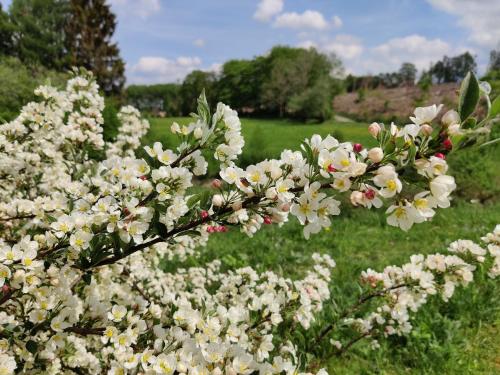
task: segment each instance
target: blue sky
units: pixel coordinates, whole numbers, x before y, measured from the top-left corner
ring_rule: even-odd
[[[128,83],[174,82],[180,80],[192,69],[217,70],[223,62],[233,58],[248,58],[265,53],[275,44],[309,47],[313,46],[326,53],[334,52],[343,60],[346,71],[361,74],[396,70],[402,62],[411,61],[421,70],[444,55],[453,55],[468,50],[477,56],[480,71],[484,71],[488,60],[489,51],[500,43],[500,0],[108,0],[118,17],[117,40],[127,64]],[[5,5],[9,0],[1,0]]]

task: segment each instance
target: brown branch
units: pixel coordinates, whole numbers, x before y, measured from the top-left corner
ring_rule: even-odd
[[[0,306],[6,302],[11,299],[16,290],[15,289],[11,289],[0,298]]]
[[[26,219],[31,219],[36,217],[36,215],[32,214],[28,215],[19,216],[11,217],[6,217],[0,218],[0,222],[6,222],[15,220]]]
[[[90,335],[102,335],[102,334],[105,330],[105,328],[94,328],[90,327],[90,328],[85,327],[73,326],[65,329],[64,331],[67,332],[75,333],[79,335],[85,336]]]
[[[326,335],[334,328],[337,323],[345,318],[349,315],[356,311],[364,304],[374,298],[382,296],[393,290],[401,288],[408,286],[408,284],[399,284],[389,288],[373,293],[363,296],[361,296],[355,304],[348,308],[343,311],[336,321],[329,324],[322,330],[320,334],[316,339],[316,344],[323,340]]]

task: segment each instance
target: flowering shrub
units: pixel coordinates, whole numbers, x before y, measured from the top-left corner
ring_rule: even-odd
[[[309,329],[315,322],[315,316],[331,299],[329,287],[335,262],[327,255],[314,254],[312,269],[300,280],[292,280],[271,272],[259,273],[249,267],[223,273],[218,260],[201,267],[166,273],[157,266],[162,258],[186,257],[205,244],[210,234],[234,227],[251,236],[265,224],[282,225],[292,214],[303,225],[305,238],[331,225],[332,217],[341,214],[341,195],[347,196],[352,205],[368,209],[386,208],[387,222],[404,230],[434,217],[437,209],[449,207],[455,183],[444,160],[450,151],[483,142],[498,111],[498,102],[490,103],[485,90],[471,74],[463,84],[458,112],[450,110],[437,122],[441,106],[417,108],[408,126],[372,124],[368,129],[379,145],[366,151],[361,144],[340,143],[333,137],[314,136],[303,143],[300,151],[284,150],[279,160],[266,160],[242,170],[236,163],[244,145],[238,114],[220,102],[212,115],[203,94],[198,101],[198,112],[188,126],[173,125],[171,129],[181,140],[176,150],[164,150],[160,143],[145,147],[147,156],[140,160],[134,154],[149,126],[132,107],[121,108],[119,118],[123,124],[115,143],[105,143],[102,138],[103,101],[91,76],[83,71],[70,80],[63,92],[44,85],[35,91],[41,100],[26,105],[14,121],[0,126],[0,232],[0,374],[25,373],[192,374],[268,374],[313,371],[324,373],[320,366],[304,363],[303,349],[286,332]],[[474,270],[485,269],[495,278],[500,272],[500,227],[484,238],[487,249],[468,241],[457,241],[450,246],[451,255],[414,256],[402,267],[387,267],[381,274],[369,269],[360,276],[368,289],[358,302],[322,329],[317,341],[332,342],[332,355],[342,353],[363,337],[375,340],[384,336],[407,333],[411,329],[410,318],[435,293],[448,301],[456,287],[472,282]],[[208,156],[220,161],[220,178],[201,194],[191,194],[194,177],[206,174]],[[482,94],[487,100],[487,114],[479,123],[471,116]],[[366,302],[374,300],[381,302],[365,311]]]

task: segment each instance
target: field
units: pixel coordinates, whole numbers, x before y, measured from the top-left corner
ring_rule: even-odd
[[[480,178],[498,180],[496,165],[499,153],[495,150],[479,157],[475,162],[482,166],[472,190],[484,189],[483,195],[490,198],[472,203],[467,191],[446,210],[440,210],[432,222],[417,225],[407,233],[386,225],[383,213],[345,207],[345,214],[334,222],[330,231],[324,231],[307,241],[302,236],[302,228],[295,222],[286,223],[281,229],[275,226],[266,227],[251,240],[238,232],[214,235],[198,258],[189,259],[186,263],[170,262],[163,265],[168,271],[189,265],[201,265],[215,258],[221,259],[225,268],[235,268],[249,265],[261,270],[273,270],[293,278],[299,277],[310,263],[310,253],[323,252],[330,254],[337,262],[332,288],[332,296],[350,296],[336,302],[344,306],[357,298],[357,286],[351,281],[357,279],[361,271],[369,267],[379,270],[385,266],[406,262],[411,254],[444,251],[447,243],[460,238],[477,239],[500,222],[500,203],[491,187],[481,185]],[[500,307],[498,283],[488,280],[480,280],[468,288],[457,293],[449,304],[433,301],[421,311],[415,321],[415,329],[409,337],[382,342],[381,350],[372,351],[366,343],[360,344],[349,354],[342,358],[328,360],[330,374],[423,374],[492,374],[500,372]],[[283,148],[297,149],[304,138],[316,133],[324,135],[330,133],[341,139],[359,142],[369,146],[372,141],[366,132],[366,124],[329,122],[322,124],[304,124],[275,120],[249,120],[243,119],[243,130],[247,143],[242,161],[251,162],[268,157],[276,157]],[[157,139],[169,146],[176,144],[169,128],[172,121],[185,123],[189,120],[184,119],[151,119],[151,131],[144,140],[145,145]],[[461,171],[457,168],[451,174],[458,174],[459,184]],[[327,311],[317,324],[328,319]]]

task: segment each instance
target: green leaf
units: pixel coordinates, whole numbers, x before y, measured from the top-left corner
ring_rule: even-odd
[[[193,194],[187,201],[187,205],[190,209],[195,206],[195,204],[199,202],[201,198],[201,195],[199,194]]]
[[[489,116],[490,118],[494,118],[500,114],[500,96],[497,96],[493,101],[491,105],[490,113]]]
[[[461,85],[460,91],[458,112],[462,121],[465,121],[474,111],[476,107],[480,97],[480,90],[478,82],[476,77],[473,72],[469,72],[463,81]]]
[[[89,271],[89,273],[85,273],[82,277],[82,278],[86,285],[90,285],[92,277],[92,275]]]
[[[203,90],[197,101],[198,102],[198,106],[197,108],[199,117],[207,124],[210,124],[210,111],[208,103],[206,97],[204,88]]]
[[[471,129],[475,128],[476,124],[477,124],[477,120],[474,118],[468,118],[467,120],[463,122],[462,127],[464,129]]]
[[[38,344],[34,341],[33,340],[29,340],[26,344],[26,348],[30,353],[34,354],[36,353],[38,348]]]

